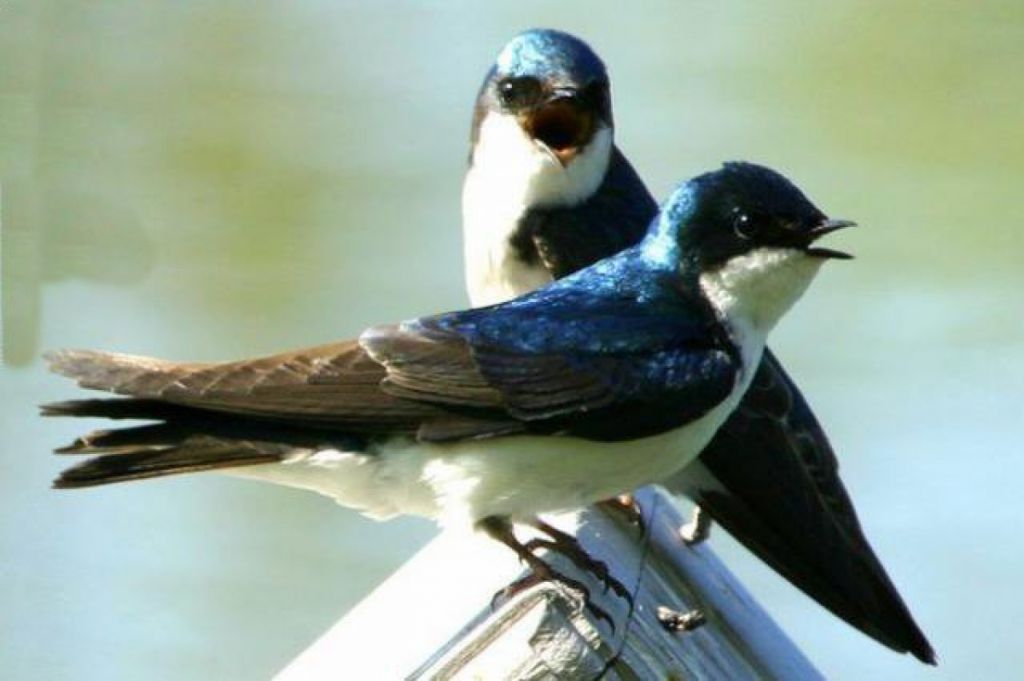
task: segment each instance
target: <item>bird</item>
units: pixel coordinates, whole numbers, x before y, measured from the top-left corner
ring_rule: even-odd
[[[463,231],[466,286],[473,305],[503,302],[568,275],[640,242],[658,205],[631,164],[615,143],[610,80],[602,59],[581,38],[553,29],[532,29],[515,36],[500,51],[478,91],[471,125],[469,161],[463,188]],[[766,349],[742,401],[694,462],[658,482],[670,491],[691,498],[698,509],[684,536],[690,543],[706,537],[708,518],[713,519],[781,575],[840,618],[886,646],[934,665],[935,654],[862,531],[854,506],[839,476],[838,462],[828,438],[805,398],[772,351]]]
[[[577,508],[666,477],[695,459],[740,400],[755,375],[768,333],[803,293],[826,261],[851,256],[816,244],[820,238],[853,223],[827,218],[798,188],[774,170],[737,161],[684,182],[662,206],[643,241],[611,257],[508,302],[372,327],[357,338],[256,359],[218,363],[179,362],[88,350],[60,350],[47,355],[51,369],[84,387],[121,395],[44,404],[43,415],[144,420],[152,423],[90,432],[58,452],[90,457],[60,473],[55,488],[80,488],[174,474],[216,470],[243,477],[316,491],[376,519],[412,514],[433,519],[443,526],[480,529],[510,547],[528,563],[536,579],[565,578],[516,539],[512,524],[533,521],[541,514]]]

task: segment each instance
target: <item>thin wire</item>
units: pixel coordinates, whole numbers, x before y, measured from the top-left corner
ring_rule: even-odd
[[[661,501],[658,495],[652,495],[653,502],[649,513],[645,514],[641,507],[641,516],[644,530],[644,534],[642,538],[641,551],[636,581],[631,594],[631,600],[619,648],[595,677],[593,681],[600,681],[620,659],[625,648],[631,626],[633,622],[637,600],[646,567],[649,554],[652,534],[646,529],[652,527],[651,523],[655,517],[655,513]],[[646,519],[644,515],[650,515]]]

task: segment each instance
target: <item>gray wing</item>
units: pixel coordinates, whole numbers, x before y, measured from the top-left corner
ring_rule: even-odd
[[[306,426],[340,428],[369,433],[395,430],[413,432],[424,420],[440,415],[438,408],[395,397],[379,388],[386,374],[384,368],[370,357],[356,341],[345,341],[249,360],[221,363],[172,362],[153,358],[85,350],[62,350],[46,355],[52,371],[78,381],[80,386],[133,397],[131,405],[110,403],[109,413],[97,414],[112,417],[157,418],[172,405]],[[87,401],[79,401],[79,409],[103,410],[101,401],[88,408]],[[54,412],[59,404],[44,409]]]
[[[386,372],[354,342],[342,342],[246,361],[223,363],[182,363],[96,351],[66,350],[47,355],[53,371],[74,379],[83,387],[116,393],[125,397],[77,400],[43,405],[43,415],[142,420],[156,423],[91,432],[57,451],[62,454],[93,456],[63,471],[53,485],[60,488],[81,487],[192,472],[273,463],[284,459],[297,448],[331,447],[360,452],[370,437],[381,434],[415,434],[423,423],[445,419],[441,409],[390,395],[379,388]]]

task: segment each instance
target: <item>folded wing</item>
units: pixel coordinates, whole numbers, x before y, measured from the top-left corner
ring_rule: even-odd
[[[43,406],[44,415],[138,419],[157,423],[91,433],[59,451],[97,457],[64,472],[57,486],[81,486],[178,473],[276,462],[296,448],[340,447],[360,451],[375,438],[403,436],[434,442],[525,433],[567,434],[597,440],[626,440],[662,432],[700,416],[730,394],[738,368],[729,353],[707,341],[695,326],[664,315],[623,317],[630,305],[614,297],[593,302],[583,311],[560,293],[554,300],[536,297],[527,303],[439,316],[370,330],[363,338],[250,360],[224,363],[182,363],[96,351],[68,350],[49,354],[52,369],[88,388],[120,394],[121,398],[77,400]]]
[[[766,352],[744,400],[696,461],[667,485],[690,496],[714,519],[774,569],[840,617],[867,634],[898,651],[909,651],[924,662],[934,663],[934,653],[875,554],[861,528],[854,507],[839,476],[839,465],[827,438],[809,406],[773,354]]]

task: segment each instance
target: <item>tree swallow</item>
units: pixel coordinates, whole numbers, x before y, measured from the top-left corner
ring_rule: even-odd
[[[466,281],[471,301],[477,306],[501,302],[574,272],[639,241],[658,206],[631,165],[614,144],[610,87],[605,65],[587,44],[571,35],[553,30],[528,30],[504,46],[479,90],[473,118],[470,161],[462,194]],[[684,493],[775,570],[841,618],[891,648],[934,664],[934,653],[868,543],[838,473],[838,463],[825,434],[799,390],[772,353],[766,350],[740,404],[694,463],[659,481],[672,491]]]
[[[509,302],[368,329],[361,338],[257,359],[223,363],[184,363],[91,351],[64,350],[50,355],[51,368],[87,387],[128,396],[44,405],[47,415],[145,419],[156,423],[90,433],[59,452],[96,456],[61,473],[54,486],[74,488],[187,472],[213,470],[319,492],[378,519],[404,513],[425,516],[448,526],[476,526],[512,547],[544,578],[558,576],[514,538],[511,522],[533,522],[537,515],[586,505],[667,477],[694,460],[736,406],[756,373],[767,334],[805,290],[825,260],[848,255],[815,245],[819,237],[853,223],[828,219],[784,177],[759,165],[733,163],[689,181],[672,194],[639,245]]]

